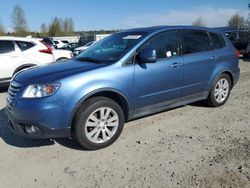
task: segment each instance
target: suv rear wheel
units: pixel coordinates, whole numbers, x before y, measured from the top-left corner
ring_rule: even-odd
[[[121,133],[123,128],[124,122],[124,113],[120,106],[114,101],[108,98],[104,97],[95,97],[91,98],[85,102],[77,113],[74,125],[73,135],[80,145],[87,149],[93,150],[103,148],[108,146],[115,142]]]
[[[231,80],[229,76],[227,74],[223,74],[219,76],[214,83],[209,95],[206,101],[209,106],[216,107],[220,106],[224,104],[225,104],[229,97],[232,86]]]

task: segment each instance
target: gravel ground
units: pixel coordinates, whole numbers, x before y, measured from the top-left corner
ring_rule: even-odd
[[[72,140],[67,139],[47,140],[32,140],[19,137],[14,135],[8,130],[4,114],[5,100],[5,92],[0,93],[0,187],[4,188],[27,187],[125,187],[214,187],[250,187],[250,61],[240,61],[241,75],[240,80],[233,90],[230,99],[222,108],[209,108],[199,103],[188,105],[141,119],[127,123],[121,136],[116,143],[109,147],[98,151],[84,151]]]

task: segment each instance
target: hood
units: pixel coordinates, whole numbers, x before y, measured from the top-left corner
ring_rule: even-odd
[[[16,75],[14,79],[21,84],[24,83],[25,85],[35,83],[39,83],[52,82],[56,80],[70,76],[76,74],[85,72],[91,70],[96,69],[100,67],[106,66],[108,65],[102,64],[98,64],[73,60],[69,60],[67,61],[54,63],[43,67],[33,67],[27,70],[23,71],[22,71]]]

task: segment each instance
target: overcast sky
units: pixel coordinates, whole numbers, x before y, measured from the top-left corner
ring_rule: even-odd
[[[42,22],[49,24],[52,17],[56,16],[61,18],[70,17],[75,21],[75,30],[112,29],[122,29],[134,27],[158,25],[190,25],[197,17],[202,17],[207,25],[208,27],[226,26],[228,20],[232,15],[237,13],[245,17],[248,17],[248,4],[250,0],[125,0],[121,1],[117,0],[0,0],[0,18],[6,29],[10,31],[12,27],[12,23],[11,16],[14,6],[18,4],[21,5],[25,12],[28,23],[29,29],[34,31],[38,31]]]

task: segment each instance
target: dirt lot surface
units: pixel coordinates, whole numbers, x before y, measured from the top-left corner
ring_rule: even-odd
[[[14,135],[9,131],[4,114],[5,102],[5,92],[0,93],[0,188],[31,187],[102,187],[137,187],[220,187],[250,187],[250,61],[240,61],[241,75],[240,80],[232,92],[230,99],[222,108],[209,108],[201,104],[192,104],[127,123],[121,136],[116,143],[109,147],[98,151],[84,151],[73,141],[68,139],[48,140],[32,140],[19,137]]]

